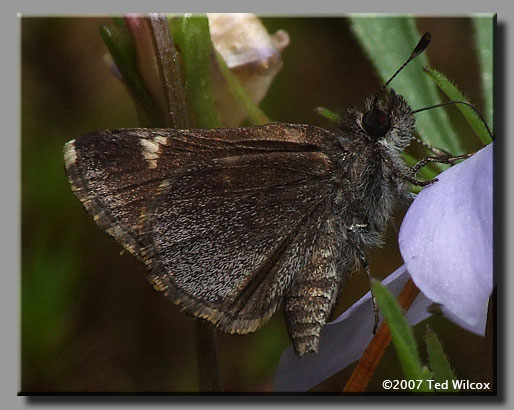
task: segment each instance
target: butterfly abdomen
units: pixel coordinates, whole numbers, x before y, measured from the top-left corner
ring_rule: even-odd
[[[314,250],[310,255],[307,264],[295,278],[285,298],[285,317],[288,331],[296,353],[300,357],[310,352],[317,352],[321,331],[325,324],[336,301],[343,278],[343,273],[338,267],[341,257],[339,244],[336,235],[333,221],[327,221],[318,233]]]

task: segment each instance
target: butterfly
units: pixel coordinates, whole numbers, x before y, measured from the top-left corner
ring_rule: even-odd
[[[403,163],[401,153],[411,142],[415,122],[413,111],[401,95],[385,89],[390,79],[377,94],[366,100],[363,111],[353,108],[344,113],[339,128],[330,130],[313,126],[278,123],[252,127],[221,129],[116,129],[89,133],[67,143],[64,148],[65,169],[73,191],[97,224],[147,266],[149,282],[186,312],[207,320],[225,332],[242,334],[258,330],[282,305],[289,335],[298,357],[318,350],[320,335],[347,277],[360,268],[368,269],[364,249],[379,245],[394,208],[408,197],[410,183],[425,185],[430,182],[416,181],[414,172]],[[391,79],[411,60],[425,49],[431,38],[427,32],[406,62]]]

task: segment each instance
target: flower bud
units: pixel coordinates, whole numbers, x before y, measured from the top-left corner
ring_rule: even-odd
[[[208,15],[211,36],[214,47],[221,55],[229,68],[239,81],[252,100],[257,104],[264,98],[274,78],[282,66],[281,52],[289,43],[289,35],[282,29],[271,35],[269,34],[259,18],[253,14],[242,13],[220,14],[213,13]],[[243,107],[236,102],[228,90],[224,80],[219,70],[215,70],[214,82],[217,106],[225,126],[237,126],[245,119],[246,113]]]

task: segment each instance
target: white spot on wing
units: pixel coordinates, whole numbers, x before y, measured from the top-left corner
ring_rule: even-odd
[[[159,145],[153,140],[141,139],[140,142],[143,148],[143,153],[146,154],[153,154],[159,151]]]
[[[72,165],[75,164],[77,158],[77,154],[75,148],[75,140],[73,139],[65,144],[64,151],[64,155],[65,167],[68,168]]]
[[[162,136],[155,136],[153,140],[155,142],[161,145],[166,145],[167,143],[167,138]]]
[[[166,144],[166,138],[161,136],[157,136],[152,139],[140,139],[140,143],[143,149],[142,153],[145,160],[147,160],[150,169],[157,167],[157,159],[159,158],[160,146]]]

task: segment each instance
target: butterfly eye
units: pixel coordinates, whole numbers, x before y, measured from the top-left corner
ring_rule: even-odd
[[[384,137],[391,127],[388,115],[383,111],[375,107],[364,115],[362,121],[362,125],[365,131],[372,136],[378,139]]]

